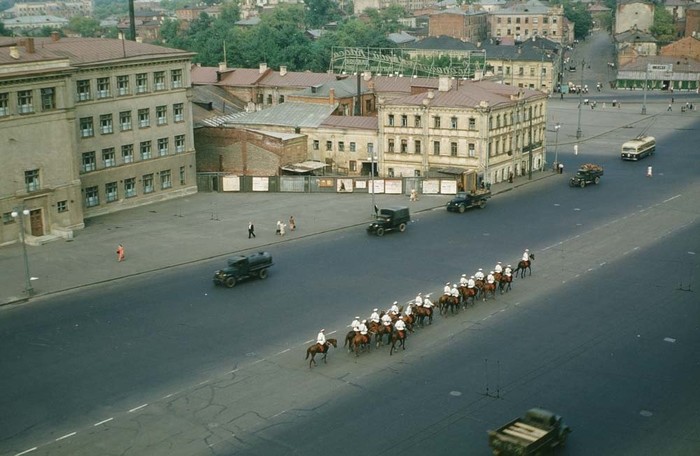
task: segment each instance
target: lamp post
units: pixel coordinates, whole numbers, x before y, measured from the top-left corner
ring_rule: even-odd
[[[649,65],[648,63],[645,72],[645,81],[643,95],[643,104],[641,112],[642,116],[647,114],[647,108],[646,103],[647,95],[648,77]]]
[[[585,67],[585,60],[581,60],[581,80],[579,94],[578,118],[578,124],[576,134],[576,139],[580,139],[582,135],[581,126],[581,117],[582,103],[583,81],[583,75]]]
[[[555,167],[555,172],[559,171],[558,170],[558,134],[559,130],[561,127],[560,123],[556,123],[554,127],[555,131],[555,161],[554,159]]]
[[[376,219],[377,213],[377,207],[375,203],[375,188],[374,184],[375,162],[375,157],[374,150],[371,150],[370,153],[371,154],[370,158],[371,162],[370,177],[370,189],[372,200],[372,214]]]
[[[29,270],[29,266],[25,240],[25,233],[24,216],[28,216],[30,213],[29,209],[17,207],[11,213],[12,217],[19,220],[20,228],[20,241],[22,245],[25,273],[25,291],[28,297],[33,295],[34,290],[31,285],[31,278]]]

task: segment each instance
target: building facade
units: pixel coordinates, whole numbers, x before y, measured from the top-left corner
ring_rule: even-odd
[[[454,8],[430,15],[429,20],[429,36],[440,36],[444,35],[474,43],[482,41],[486,38],[488,26],[488,16],[486,12],[473,10],[465,11],[458,8]]]
[[[490,34],[493,38],[513,40],[516,42],[528,40],[534,36],[543,37],[558,43],[571,42],[573,35],[573,25],[565,20],[563,6],[548,6],[536,0],[531,0],[521,3],[517,3],[510,7],[497,10],[490,15]]]
[[[653,24],[654,16],[654,4],[650,2],[639,0],[620,0],[617,5],[615,17],[615,26],[614,33],[617,34],[634,29],[648,33]]]

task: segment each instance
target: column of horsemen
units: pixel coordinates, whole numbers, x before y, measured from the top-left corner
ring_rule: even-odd
[[[361,350],[370,348],[372,335],[374,335],[377,348],[382,345],[386,334],[387,343],[391,344],[390,355],[399,347],[405,350],[405,340],[408,332],[413,332],[413,324],[424,325],[425,318],[431,325],[433,316],[433,310],[436,306],[430,299],[431,294],[418,293],[415,299],[407,305],[405,311],[395,300],[389,309],[381,312],[375,307],[368,319],[361,319],[356,315],[350,326],[353,329],[346,334],[345,345],[358,356]],[[481,268],[469,278],[463,273],[458,283],[446,283],[443,289],[443,294],[439,297],[437,307],[442,315],[457,312],[462,304],[466,309],[471,301],[473,306],[477,298],[485,300],[490,296],[494,297],[497,289],[502,293],[510,290],[514,271],[509,263],[504,267],[500,261],[487,275]],[[317,348],[319,353],[327,353],[329,343],[325,336],[325,330],[321,329],[317,336]],[[531,259],[535,257],[526,249],[516,271],[524,270],[523,261],[529,269]]]

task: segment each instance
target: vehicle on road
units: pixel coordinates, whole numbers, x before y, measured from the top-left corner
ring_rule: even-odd
[[[641,136],[626,142],[622,145],[621,152],[621,159],[623,160],[636,161],[647,156],[651,155],[655,152],[656,144],[655,138],[652,136]]]
[[[467,209],[475,207],[484,208],[487,201],[491,196],[490,190],[482,189],[477,191],[475,190],[468,192],[458,192],[454,198],[447,203],[446,207],[447,211],[454,212],[464,213]]]
[[[560,416],[546,410],[538,408],[532,408],[523,417],[514,419],[505,425],[494,431],[488,431],[489,443],[494,455],[508,456],[513,455],[536,455],[544,454],[559,446],[563,446],[571,429],[565,424]]]
[[[592,183],[598,186],[601,177],[604,173],[602,166],[595,164],[590,163],[581,165],[574,176],[570,178],[569,184],[572,188],[577,186],[583,188],[587,185]]]
[[[370,234],[375,234],[378,236],[383,236],[387,230],[388,231],[397,230],[401,232],[404,232],[410,219],[409,207],[390,207],[388,208],[380,209],[377,213],[376,218],[367,228],[367,232]]]
[[[247,256],[236,256],[228,259],[227,267],[216,271],[214,275],[213,281],[215,285],[223,285],[229,288],[233,287],[241,280],[253,277],[264,279],[268,277],[268,268],[274,264],[270,253],[266,252],[258,252]]]

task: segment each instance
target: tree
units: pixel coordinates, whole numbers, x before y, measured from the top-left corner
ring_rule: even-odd
[[[587,8],[587,4],[579,2],[575,3],[572,3],[568,0],[563,3],[564,9],[564,14],[567,19],[574,23],[574,37],[577,39],[584,39],[590,32],[593,22],[592,17]]]
[[[654,15],[654,19],[653,24],[650,29],[650,33],[658,40],[660,44],[667,44],[675,40],[676,35],[676,31],[672,15],[661,5],[656,5]]]
[[[338,4],[332,0],[303,0],[307,8],[306,19],[306,23],[309,28],[319,28],[330,22],[337,20],[341,18],[341,13]]]
[[[6,28],[2,22],[0,22],[0,36],[12,36],[12,31]]]
[[[74,31],[83,37],[97,37],[100,30],[100,25],[98,20],[92,18],[79,16],[75,16],[70,19],[68,24],[68,28]]]

